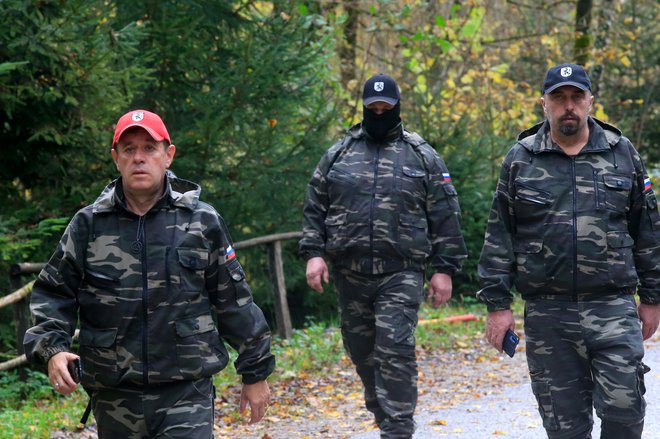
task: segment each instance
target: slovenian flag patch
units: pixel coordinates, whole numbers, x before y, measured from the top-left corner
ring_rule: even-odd
[[[446,182],[450,182],[452,181],[451,178],[450,173],[446,172],[443,172],[442,175],[444,181]]]
[[[644,183],[644,191],[651,189],[651,182],[650,178],[645,178]]]
[[[234,258],[235,258],[236,255],[234,250],[232,246],[230,245],[229,245],[226,250],[226,260],[228,261]]]

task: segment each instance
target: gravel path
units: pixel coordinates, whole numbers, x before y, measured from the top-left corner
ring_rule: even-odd
[[[524,343],[521,342],[522,347],[510,362],[507,356],[502,362],[507,364],[506,369],[517,370],[519,374],[525,375],[524,384],[516,380],[508,387],[495,389],[490,395],[469,399],[455,405],[438,410],[434,408],[428,399],[421,398],[415,418],[418,426],[414,439],[448,438],[467,439],[495,439],[499,438],[516,439],[531,439],[547,437],[541,423],[534,397],[527,379],[527,369],[524,352]],[[646,376],[646,389],[647,411],[643,438],[654,439],[660,438],[660,335],[657,335],[645,343],[646,352],[644,362],[652,368]],[[373,431],[351,436],[352,439],[379,439],[378,431]],[[600,435],[600,421],[594,414],[595,422],[592,436],[597,439]],[[499,376],[500,367],[494,375]],[[483,373],[492,373],[485,369]]]

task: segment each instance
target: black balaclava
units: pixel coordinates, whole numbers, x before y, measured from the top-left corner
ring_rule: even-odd
[[[389,132],[395,128],[401,123],[400,114],[400,102],[397,102],[394,108],[386,111],[379,115],[365,106],[363,106],[363,117],[362,126],[371,138],[377,141],[383,141]]]

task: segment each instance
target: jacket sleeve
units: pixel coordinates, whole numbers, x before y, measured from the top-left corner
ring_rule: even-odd
[[[329,204],[327,183],[326,176],[333,161],[333,153],[337,145],[335,145],[325,154],[317,165],[313,173],[307,188],[303,208],[303,217],[302,222],[303,236],[299,243],[299,251],[305,260],[315,257],[324,256],[325,252],[326,232],[325,221]]]
[[[633,156],[637,177],[633,184],[631,208],[629,218],[629,231],[635,242],[634,250],[635,266],[640,283],[637,291],[642,303],[651,304],[660,304],[660,215],[658,211],[658,204],[656,195],[651,186],[651,180],[638,153],[626,139]]]
[[[441,157],[427,143],[419,147],[426,162],[427,172],[427,182],[426,213],[429,231],[429,238],[432,246],[428,264],[433,273],[445,273],[451,275],[460,272],[464,259],[467,258],[467,252],[460,226],[460,209],[457,192],[451,181],[447,167]]]
[[[241,375],[243,383],[250,384],[266,379],[273,371],[275,367],[275,358],[270,351],[271,332],[261,309],[254,303],[251,290],[247,282],[245,273],[231,245],[229,234],[222,218],[218,215],[220,224],[219,239],[213,240],[217,245],[212,253],[211,268],[207,276],[207,282],[210,300],[216,311],[219,333],[239,354],[234,364],[237,372]]]
[[[30,307],[34,325],[26,331],[23,342],[26,355],[29,361],[47,363],[52,356],[60,352],[70,350],[71,344],[77,321],[77,290],[81,280],[83,271],[82,264],[79,260],[84,251],[84,243],[79,242],[78,236],[83,235],[78,231],[77,222],[78,217],[74,217],[66,229],[54,253],[35,281],[32,291]]]
[[[482,249],[477,268],[479,281],[482,288],[477,294],[477,298],[486,304],[488,311],[509,309],[513,299],[511,291],[514,279],[515,267],[515,262],[512,243],[512,237],[514,228],[513,195],[511,194],[510,175],[513,154],[511,151],[503,162],[495,193],[493,199]]]

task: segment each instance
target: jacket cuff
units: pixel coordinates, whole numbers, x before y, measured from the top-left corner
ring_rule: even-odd
[[[265,370],[259,373],[255,373],[243,374],[241,377],[243,384],[253,384],[267,379],[271,375],[275,368],[276,362],[274,356],[271,356],[269,360]]]
[[[301,253],[303,257],[306,261],[312,258],[317,257],[324,257],[324,252],[320,250],[306,250]]]
[[[61,346],[56,346],[58,347],[48,347],[43,349],[37,356],[44,364],[47,364],[51,357],[61,352],[65,352],[68,350],[67,349]]]

